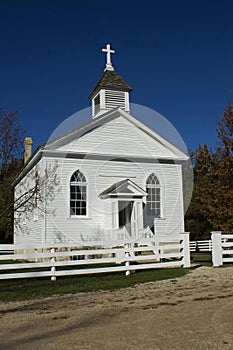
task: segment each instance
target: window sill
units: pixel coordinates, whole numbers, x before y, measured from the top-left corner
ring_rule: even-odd
[[[83,216],[79,215],[81,216],[77,216],[73,215],[75,216],[70,216],[66,219],[71,220],[81,220],[79,219],[84,220],[92,220],[92,218],[87,216]]]

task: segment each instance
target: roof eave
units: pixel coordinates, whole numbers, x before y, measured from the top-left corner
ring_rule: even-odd
[[[106,90],[117,91],[128,92],[128,93],[132,91],[134,89],[130,88],[124,88],[118,87],[96,86],[92,92],[88,97],[89,99],[93,99],[97,93],[101,90]]]
[[[106,70],[98,82],[89,96],[89,99],[92,99],[96,94],[99,90],[103,89],[110,90],[123,91],[128,92],[132,91],[132,87],[128,85],[125,81],[119,74],[114,71],[112,71]]]

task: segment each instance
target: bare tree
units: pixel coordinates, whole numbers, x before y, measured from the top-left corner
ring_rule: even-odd
[[[46,212],[48,206],[48,202],[53,200],[56,191],[58,191],[57,164],[48,167],[42,171],[38,165],[28,174],[20,180],[20,184],[16,198],[14,196],[14,189],[12,184],[17,177],[21,172],[23,168],[23,149],[25,130],[21,127],[17,117],[17,112],[10,113],[0,110],[0,243],[11,243],[13,240],[13,225],[15,216],[15,225],[21,225],[20,214],[29,215],[33,210],[37,210],[42,214]]]
[[[39,165],[35,166],[26,176],[22,178],[16,192],[16,196],[14,201],[14,205],[13,209],[15,214],[15,226],[20,229],[22,226],[21,214],[23,214],[24,219],[29,219],[32,213],[36,210],[40,216],[47,214],[53,215],[49,208],[49,203],[53,201],[55,197],[55,193],[57,193],[60,191],[59,180],[57,173],[58,163],[57,165],[57,161],[54,165],[49,165],[43,170],[40,169]]]
[[[17,117],[17,113],[15,112],[6,113],[6,112],[0,109],[0,141],[1,163],[1,170],[3,171],[7,170],[11,165],[20,159],[22,159],[23,150],[22,145],[23,145],[23,141],[25,130],[21,127]]]
[[[16,112],[7,113],[0,109],[0,242],[12,242],[13,214],[13,189],[11,184],[17,173],[19,172],[23,165],[22,157],[23,155],[23,145],[24,131],[18,121]]]

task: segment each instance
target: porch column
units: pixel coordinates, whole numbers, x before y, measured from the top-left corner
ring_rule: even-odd
[[[111,204],[112,208],[112,230],[114,230],[119,228],[118,213],[118,202],[116,201],[112,201],[112,206]]]
[[[138,230],[143,229],[143,202],[141,201],[136,201],[135,203],[136,207],[137,227]]]

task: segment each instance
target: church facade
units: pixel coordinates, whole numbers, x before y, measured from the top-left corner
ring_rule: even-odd
[[[52,186],[46,185],[46,177],[40,182],[41,186],[35,196],[31,210],[25,209],[15,215],[14,241],[16,244],[29,242],[34,243],[74,243],[79,245],[103,241],[110,245],[112,241],[127,239],[132,241],[142,237],[161,235],[177,236],[184,231],[184,217],[182,163],[188,160],[188,156],[155,132],[133,117],[130,113],[129,95],[132,88],[114,71],[110,55],[113,51],[108,44],[103,51],[107,53],[107,63],[103,76],[97,84],[90,96],[92,104],[92,115],[90,121],[41,147],[28,159],[21,173],[15,181],[15,199],[20,198],[25,190],[35,187],[36,179],[46,173],[46,169],[54,169],[58,182]],[[44,198],[43,202],[39,201],[39,197]],[[50,199],[46,201],[46,192]]]

